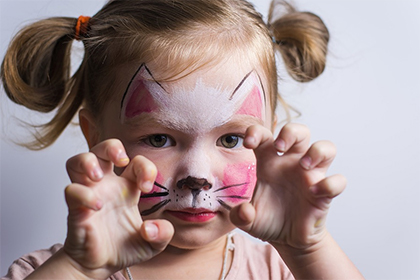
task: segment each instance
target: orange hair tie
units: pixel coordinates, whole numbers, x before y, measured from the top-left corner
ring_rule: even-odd
[[[79,16],[75,28],[75,37],[73,37],[77,40],[80,40],[81,35],[82,37],[86,35],[88,29],[89,23],[91,17],[87,16]]]

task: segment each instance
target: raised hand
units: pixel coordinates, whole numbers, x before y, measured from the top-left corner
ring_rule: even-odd
[[[160,220],[151,220],[143,222],[139,213],[138,205],[141,192],[150,192],[157,173],[154,163],[141,156],[137,156],[129,161],[121,141],[111,139],[103,142],[92,148],[91,152],[78,155],[68,160],[67,165],[67,171],[73,183],[66,188],[65,194],[69,210],[67,238],[63,250],[88,274],[97,278],[106,278],[122,268],[150,259],[166,247],[173,235],[173,227],[168,221]],[[114,166],[126,168],[119,176],[114,173]]]
[[[332,143],[325,141],[316,142],[310,147],[309,142],[309,131],[305,126],[296,124],[287,124],[281,131],[278,137],[275,141],[270,131],[262,126],[253,126],[248,129],[244,141],[245,147],[253,149],[257,159],[257,174],[258,180],[255,192],[251,203],[246,203],[238,206],[231,211],[231,221],[245,231],[256,237],[269,242],[275,246],[287,246],[297,249],[305,249],[322,241],[327,234],[325,226],[325,221],[332,199],[344,190],[347,180],[341,175],[326,176],[327,170],[335,157],[336,151]]]

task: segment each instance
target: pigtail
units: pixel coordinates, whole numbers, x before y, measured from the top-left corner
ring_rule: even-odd
[[[70,61],[71,46],[75,35],[74,28],[78,19],[60,17],[42,20],[34,23],[22,29],[13,39],[9,46],[1,66],[1,78],[5,92],[12,101],[29,109],[44,113],[50,112],[57,109],[52,120],[45,124],[39,125],[33,125],[35,129],[35,141],[21,145],[35,150],[45,148],[54,142],[70,122],[81,105],[83,101],[82,91],[77,90],[78,86],[75,77],[71,78]],[[79,76],[82,74],[77,72],[75,76]]]
[[[316,78],[324,71],[326,63],[327,47],[329,39],[329,33],[327,28],[321,19],[313,13],[307,12],[299,12],[293,6],[286,2],[281,0],[273,0],[270,7],[268,21],[268,26],[273,36],[273,41],[275,41],[285,63],[288,72],[294,79],[300,82],[307,82]],[[273,19],[275,12],[280,10],[283,14],[280,18]]]

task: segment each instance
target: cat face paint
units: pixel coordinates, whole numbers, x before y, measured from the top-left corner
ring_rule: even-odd
[[[210,183],[207,179],[189,176],[178,181],[175,184],[171,178],[165,182],[161,175],[157,177],[154,187],[150,193],[142,194],[141,199],[141,206],[146,206],[141,209],[141,216],[147,216],[155,212],[171,203],[170,208],[173,212],[186,209],[204,209],[208,212],[217,210],[221,206],[229,211],[233,206],[251,199],[256,180],[255,163],[239,163],[226,166],[224,173],[224,177],[223,181],[218,181],[214,184]],[[170,185],[175,185],[170,191]],[[157,182],[161,181],[164,185]]]
[[[176,129],[187,131],[207,131],[224,124],[229,121],[234,114],[242,114],[252,116],[265,121],[265,95],[258,75],[254,70],[247,74],[234,91],[218,88],[210,87],[204,84],[202,80],[198,79],[194,88],[190,90],[180,87],[173,87],[169,93],[162,85],[155,81],[149,69],[143,63],[131,81],[121,103],[122,108],[120,118],[122,124],[128,119],[135,117],[143,113],[148,113],[159,114],[160,122]]]
[[[204,222],[213,218],[220,209],[230,210],[235,205],[250,200],[257,180],[256,176],[255,157],[252,151],[239,146],[240,151],[233,152],[219,145],[233,134],[244,133],[246,127],[236,128],[243,120],[251,120],[255,123],[263,123],[265,119],[265,96],[260,80],[256,71],[249,72],[236,87],[228,88],[210,86],[200,78],[196,79],[194,85],[188,87],[181,83],[174,85],[157,83],[146,65],[141,65],[129,85],[121,103],[120,121],[124,124],[146,117],[155,121],[165,130],[179,131],[189,139],[171,135],[176,143],[173,147],[169,147],[162,156],[152,157],[162,150],[154,149],[151,154],[141,151],[155,163],[159,170],[153,190],[141,196],[140,209],[142,216],[151,216],[164,210],[185,221]],[[188,146],[187,150],[177,151],[183,146]]]

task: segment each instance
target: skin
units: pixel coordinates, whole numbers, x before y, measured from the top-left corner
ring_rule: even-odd
[[[203,132],[193,131],[189,133],[180,128],[163,125],[158,122],[149,127],[141,120],[134,125],[120,122],[121,110],[118,102],[109,102],[99,124],[86,109],[80,112],[80,121],[82,129],[91,149],[89,153],[80,154],[70,159],[67,164],[68,173],[73,183],[66,188],[66,200],[69,208],[68,233],[64,248],[39,269],[30,278],[50,277],[58,267],[72,279],[105,279],[117,271],[129,266],[135,279],[160,278],[170,278],[177,274],[177,278],[193,277],[204,279],[219,279],[226,233],[236,226],[256,237],[269,242],[277,249],[296,278],[310,278],[337,279],[345,276],[354,279],[362,277],[331,237],[324,224],[331,201],[345,189],[346,181],[342,175],[325,176],[326,172],[336,154],[334,145],[326,140],[310,144],[309,131],[306,127],[296,124],[286,124],[275,140],[272,134],[273,125],[269,111],[260,118],[246,116],[246,121],[234,121],[238,116],[233,115],[229,121],[233,125],[222,125]],[[233,203],[231,212],[222,207],[218,208],[216,217],[205,223],[191,224],[169,215],[166,207],[142,219],[139,209],[143,209],[140,199],[141,193],[150,193],[159,171],[161,178],[182,178],[194,172],[194,158],[210,158],[209,178],[224,178],[225,162],[229,164],[256,163],[257,182],[252,201]],[[235,88],[245,75],[255,68],[248,65],[238,68],[234,60],[217,67],[201,69],[167,86],[169,92],[176,87],[193,88],[199,76],[205,84],[214,87]],[[171,136],[178,145],[171,145],[164,151],[139,144],[138,139],[150,134],[163,133]],[[218,139],[228,133],[234,133],[243,136],[243,147],[233,150],[222,149],[216,144]],[[133,65],[121,75],[120,79],[128,84]],[[263,88],[267,88],[265,79],[261,76]],[[267,97],[265,108],[271,108]],[[157,72],[157,68],[151,63],[150,68]],[[202,261],[206,260],[205,270]],[[210,149],[211,153],[203,156]]]

